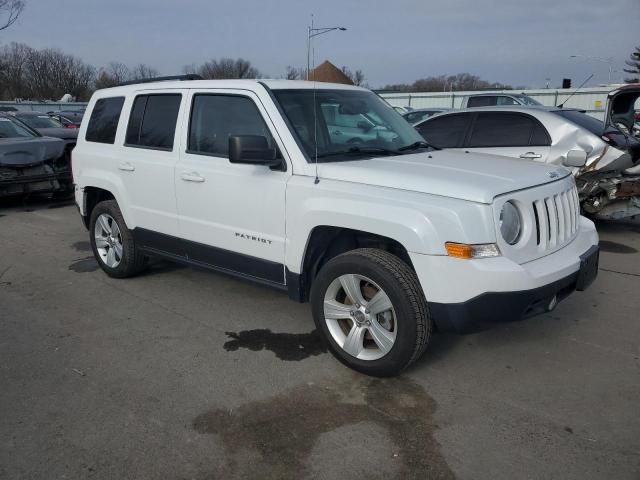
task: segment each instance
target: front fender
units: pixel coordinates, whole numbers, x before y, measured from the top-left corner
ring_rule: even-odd
[[[314,228],[321,226],[341,227],[370,233],[390,238],[398,242],[409,252],[433,255],[445,255],[444,242],[449,241],[472,243],[490,243],[495,241],[492,212],[489,205],[420,193],[382,187],[323,179],[316,186],[312,178],[293,176],[287,187],[287,224],[286,265],[290,271],[300,273],[308,241]]]

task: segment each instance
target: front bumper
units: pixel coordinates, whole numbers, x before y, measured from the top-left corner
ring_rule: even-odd
[[[586,289],[584,278],[585,271],[595,278],[598,256],[598,237],[592,222],[581,216],[580,231],[572,242],[554,253],[533,261],[520,265],[504,257],[474,260],[462,260],[444,256],[410,255],[429,304],[432,317],[439,330],[465,333],[485,329],[493,324],[526,318],[547,311],[575,290]]]

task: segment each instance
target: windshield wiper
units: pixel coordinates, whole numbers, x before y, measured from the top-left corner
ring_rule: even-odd
[[[424,141],[418,141],[409,145],[402,147],[397,150],[400,152],[404,151],[415,150],[421,148],[431,148],[435,150],[440,150],[440,148],[438,148]]]
[[[317,155],[317,158],[324,158],[334,156],[344,155],[363,154],[367,155],[370,154],[376,154],[397,155],[399,150],[395,150],[377,147],[359,147],[355,146],[345,150],[336,151],[332,152],[329,152]]]

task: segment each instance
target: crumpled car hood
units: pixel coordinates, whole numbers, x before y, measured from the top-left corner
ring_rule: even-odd
[[[65,143],[62,139],[47,137],[41,137],[39,138],[0,138],[0,166],[19,167],[24,167],[36,165],[48,160],[53,160],[62,156],[65,148]]]

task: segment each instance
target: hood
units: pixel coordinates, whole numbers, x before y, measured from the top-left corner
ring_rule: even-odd
[[[46,137],[34,137],[30,138],[0,138],[0,166],[25,167],[39,164],[47,160],[52,160],[61,157],[64,151],[65,143],[61,139]]]
[[[319,174],[321,178],[380,186],[424,193],[489,204],[498,195],[552,182],[570,175],[569,171],[563,167],[492,155],[441,150],[436,151],[354,161],[323,163],[319,164]]]
[[[77,139],[78,129],[60,128],[39,128],[35,130],[37,130],[40,134],[45,136],[58,138],[67,140],[70,139]]]

